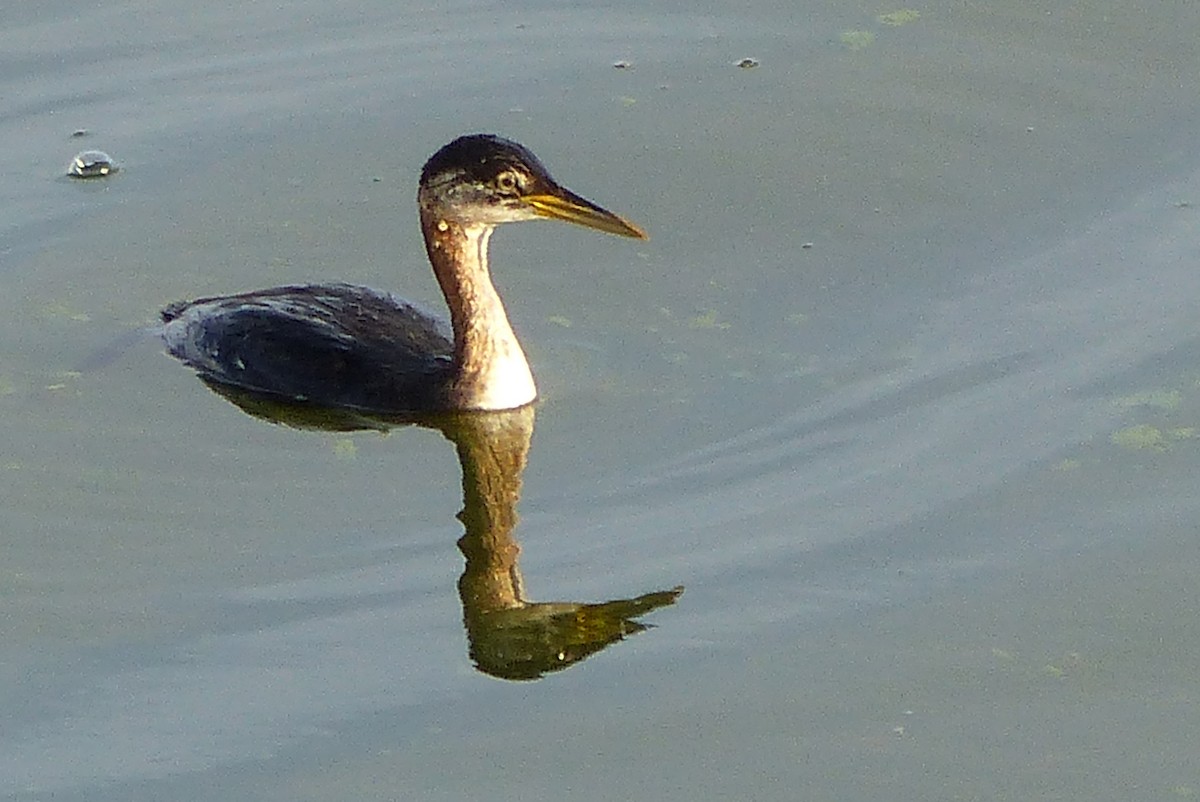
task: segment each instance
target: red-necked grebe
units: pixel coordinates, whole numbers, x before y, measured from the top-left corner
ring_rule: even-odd
[[[497,224],[551,218],[644,240],[642,229],[558,185],[534,155],[521,145],[496,136],[478,134],[460,137],[439,150],[423,167],[418,195],[421,225],[429,259],[450,311],[450,324],[390,294],[347,284],[289,286],[173,304],[162,312],[167,350],[211,381],[298,402],[387,413],[447,410],[493,410],[518,408],[535,400],[537,393],[532,373],[488,273],[488,240]]]

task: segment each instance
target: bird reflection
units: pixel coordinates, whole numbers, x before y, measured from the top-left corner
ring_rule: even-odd
[[[656,609],[673,604],[683,591],[682,587],[598,603],[566,602],[531,602],[525,598],[519,562],[520,547],[514,536],[523,473],[533,433],[535,413],[533,406],[498,412],[445,413],[434,416],[398,418],[380,417],[351,411],[285,403],[214,382],[206,382],[211,389],[253,416],[290,427],[331,431],[384,430],[409,423],[436,429],[455,445],[462,472],[463,508],[458,515],[466,533],[457,542],[466,562],[458,586],[471,658],[480,672],[508,680],[532,680],[575,664],[630,635],[646,630],[649,626],[634,620]]]

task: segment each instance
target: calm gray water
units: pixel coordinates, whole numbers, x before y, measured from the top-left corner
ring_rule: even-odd
[[[1198,619],[1200,420],[1200,158],[1197,153],[1200,5],[1020,2],[857,8],[834,2],[764,4],[750,11],[674,5],[212,3],[56,2],[0,10],[0,472],[0,796],[29,800],[656,799],[1176,799],[1196,795]],[[423,160],[451,137],[475,129],[501,133],[529,145],[564,184],[647,228],[646,244],[549,224],[506,227],[493,239],[494,272],[543,389],[514,533],[529,599],[600,602],[685,585],[681,599],[642,618],[653,627],[537,682],[505,682],[474,669],[459,596],[462,477],[454,446],[435,430],[321,433],[265,423],[215,395],[150,341],[105,351],[176,299],[310,280],[351,280],[440,304],[416,228],[415,181]],[[107,150],[122,170],[97,182],[62,177],[76,151]]]

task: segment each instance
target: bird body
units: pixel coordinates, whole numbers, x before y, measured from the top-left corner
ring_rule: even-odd
[[[448,401],[438,395],[453,372],[453,337],[448,322],[395,296],[348,283],[280,287],[237,295],[208,298],[168,306],[162,313],[165,324],[163,335],[168,351],[210,380],[282,398],[325,406],[389,412],[401,398],[413,411],[442,408]]]
[[[531,370],[491,280],[487,257],[489,237],[498,224],[543,218],[561,219],[624,236],[646,238],[639,228],[556,184],[533,154],[518,144],[494,136],[469,134],[443,147],[424,166],[418,196],[421,224],[431,265],[450,311],[449,323],[396,296],[349,284],[298,285],[176,303],[163,310],[163,338],[168,351],[210,381],[292,401],[382,413],[513,409],[532,402],[538,396]]]

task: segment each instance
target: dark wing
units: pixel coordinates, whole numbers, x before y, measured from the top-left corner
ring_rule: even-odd
[[[444,390],[452,375],[453,343],[445,323],[402,300],[361,287],[346,285],[314,285],[279,288],[241,295],[210,298],[171,306],[164,310],[164,339],[170,352],[211,380],[256,392],[328,407],[342,407],[381,412],[425,411],[445,407]]]

